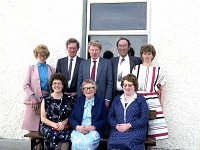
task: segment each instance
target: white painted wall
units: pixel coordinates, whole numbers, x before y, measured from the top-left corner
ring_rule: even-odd
[[[47,61],[51,65],[56,66],[57,59],[66,55],[65,50],[66,40],[71,37],[77,38],[80,42],[82,37],[82,1],[78,0],[69,1],[67,0],[61,0],[57,1],[53,0],[42,0],[38,1],[30,0],[19,0],[15,1],[11,0],[4,0],[0,2],[0,72],[0,130],[0,138],[5,138],[22,139],[24,133],[21,129],[21,124],[23,116],[24,107],[23,103],[24,92],[22,86],[26,70],[29,64],[37,63],[33,55],[33,50],[38,44],[42,43],[48,46],[51,54]]]
[[[42,0],[38,1],[26,0],[10,1],[12,0],[1,0],[0,5],[0,86],[0,138],[22,139],[25,132],[21,130],[21,125],[24,108],[22,101],[24,94],[22,87],[25,71],[28,65],[36,62],[32,54],[34,47],[41,43],[45,44],[50,48],[51,55],[47,62],[55,67],[57,59],[66,55],[65,50],[65,41],[70,37],[74,37],[81,41],[82,31],[82,1],[78,0],[69,1],[63,0],[56,1],[52,0]],[[200,98],[199,94],[200,80],[199,82],[200,70],[198,60],[200,57],[198,50],[200,46],[200,20],[198,17],[200,5],[199,0],[151,0],[150,33],[150,41],[155,47],[157,51],[157,56],[155,59],[155,63],[160,65],[166,74],[168,81],[166,87],[165,105],[164,110],[169,130],[170,135],[169,139],[157,142],[158,147],[163,148],[187,150],[200,150],[200,119],[199,114],[200,104],[199,102]]]

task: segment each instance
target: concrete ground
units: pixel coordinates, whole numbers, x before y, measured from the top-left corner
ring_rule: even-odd
[[[30,150],[30,141],[26,140],[21,140],[5,139],[0,139],[0,150]]]
[[[30,150],[30,141],[28,140],[21,140],[5,139],[0,139],[0,150]],[[175,150],[173,149],[153,149],[156,150]]]

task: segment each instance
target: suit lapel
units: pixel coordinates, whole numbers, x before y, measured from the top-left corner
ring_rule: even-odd
[[[113,64],[114,70],[115,80],[117,80],[118,68],[119,57],[115,57],[117,58],[114,60],[114,66]]]
[[[100,75],[103,65],[103,61],[101,57],[100,56],[99,62],[97,68],[98,66],[97,70],[96,81],[97,81]]]
[[[78,72],[80,62],[79,64],[79,60],[80,61],[79,57],[77,57],[76,62],[72,62],[76,64],[75,65],[72,77],[72,82],[73,82],[75,75],[76,72]]]
[[[86,73],[86,79],[90,79],[90,71],[91,59],[88,59],[86,62],[86,68],[82,68],[85,69]]]
[[[40,79],[39,75],[38,66],[36,65],[34,65],[34,74],[38,80],[39,81],[35,83],[38,85],[36,85],[40,90],[41,88],[40,83]]]
[[[67,77],[68,69],[68,57],[65,57],[67,58],[62,61],[64,61],[63,65],[64,64],[63,68],[64,66],[64,73]]]
[[[133,68],[135,65],[132,57],[129,56],[130,68],[130,73],[131,73]]]

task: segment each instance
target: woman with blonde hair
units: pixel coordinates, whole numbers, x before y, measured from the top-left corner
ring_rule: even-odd
[[[47,64],[46,61],[50,54],[50,53],[46,45],[42,44],[39,44],[33,51],[34,56],[37,60],[37,64],[33,65],[30,65],[27,71],[23,86],[23,88],[25,92],[25,96],[24,103],[26,107],[25,109],[23,121],[22,125],[22,129],[28,130],[29,132],[32,131],[37,131],[39,130],[40,118],[40,110],[41,100],[40,98],[44,95],[45,95],[49,94],[49,90],[48,79],[55,73],[55,69]]]

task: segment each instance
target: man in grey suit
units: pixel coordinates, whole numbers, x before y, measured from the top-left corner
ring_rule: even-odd
[[[109,104],[109,101],[112,100],[113,83],[112,74],[112,65],[110,60],[100,57],[100,52],[102,48],[102,46],[100,42],[96,40],[92,40],[94,41],[89,42],[88,46],[88,50],[91,57],[90,59],[82,61],[79,68],[78,82],[77,85],[77,96],[81,96],[82,94],[80,87],[81,87],[82,82],[86,79],[91,79],[95,81],[98,87],[97,88],[96,95],[97,95],[104,98],[105,99],[105,103],[108,108]]]
[[[58,59],[57,63],[56,72],[60,72],[60,73],[64,74],[67,82],[67,86],[65,90],[65,94],[66,94],[74,98],[76,98],[77,92],[77,84],[78,76],[79,66],[82,60],[84,60],[84,59],[79,57],[76,55],[78,50],[79,50],[79,44],[78,40],[77,40],[73,38],[69,38],[66,42],[66,47],[68,54],[68,56],[60,59]]]
[[[122,77],[130,73],[132,73],[132,70],[135,65],[138,65],[142,63],[142,61],[140,57],[137,57],[128,55],[128,51],[130,47],[131,44],[129,40],[123,37],[119,39],[116,44],[118,50],[119,56],[111,59],[112,63],[113,71],[113,83],[114,81],[113,90],[113,97],[117,96],[118,95],[122,95],[123,93],[123,91],[121,85],[121,81]]]

